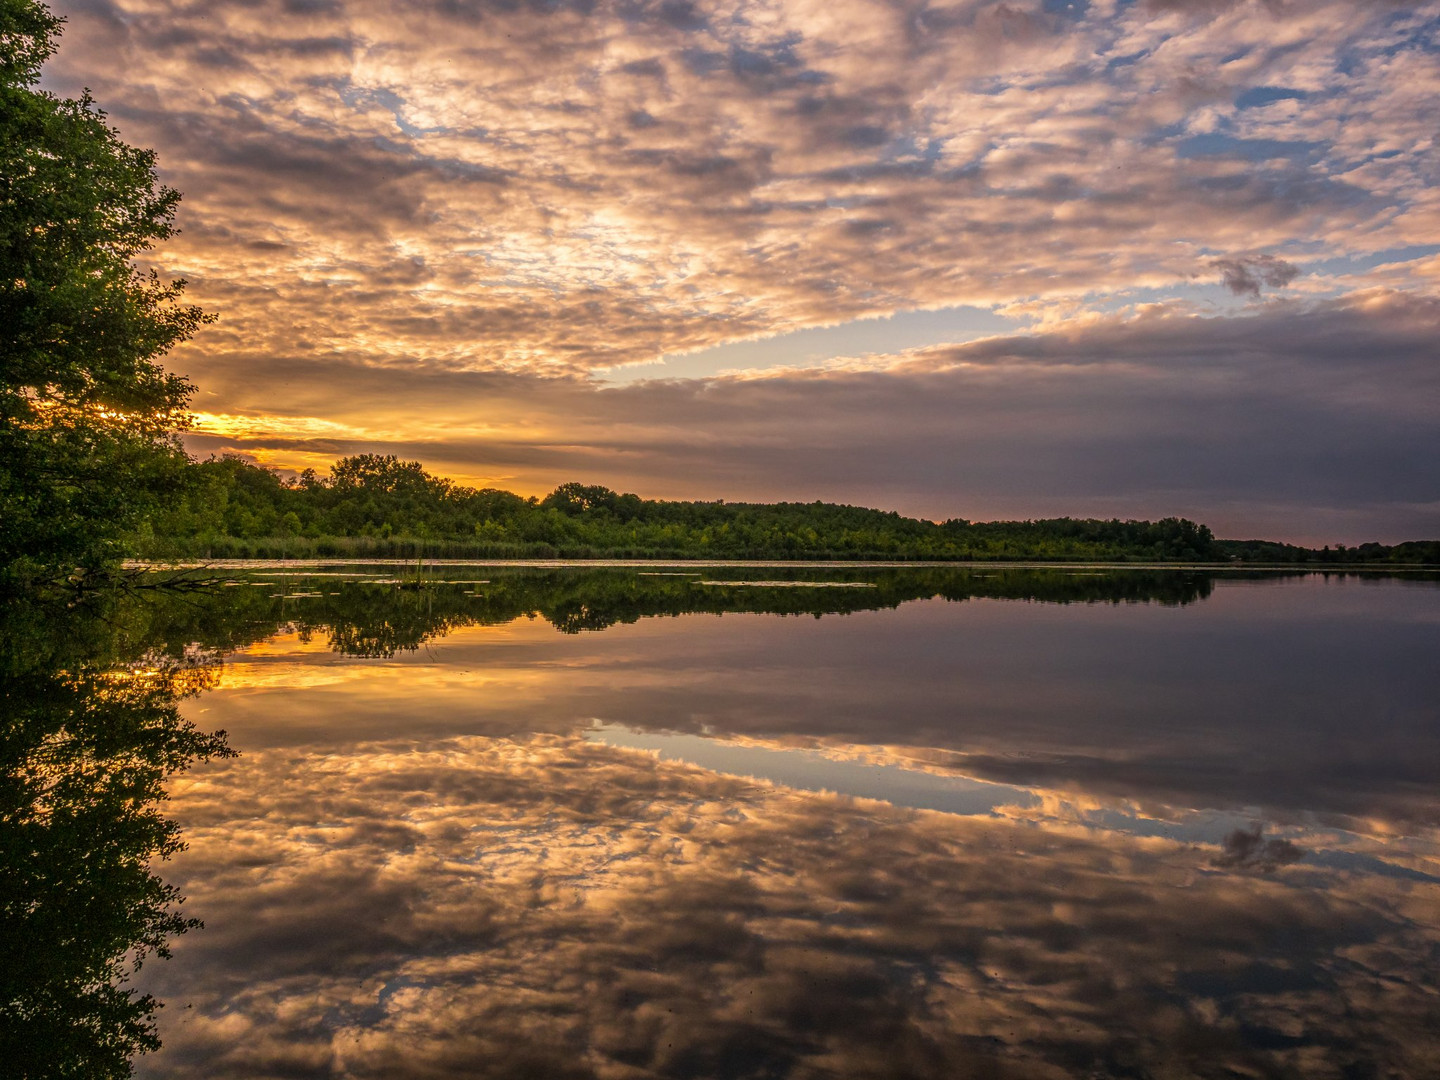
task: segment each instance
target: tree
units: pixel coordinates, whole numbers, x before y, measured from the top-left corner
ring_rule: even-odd
[[[336,490],[347,492],[359,489],[378,494],[402,494],[422,497],[433,494],[443,494],[449,487],[448,481],[430,475],[419,461],[402,461],[394,455],[362,454],[339,459],[331,469],[331,483]]]
[[[620,497],[616,492],[603,486],[595,485],[585,485],[575,482],[571,482],[559,486],[541,502],[541,506],[548,509],[553,508],[572,516],[600,509],[614,510]]]
[[[63,99],[35,88],[41,65],[53,52],[62,21],[36,0],[0,0],[0,364],[0,579],[14,582],[79,567],[93,570],[119,557],[121,537],[155,501],[181,484],[185,460],[175,433],[186,425],[191,385],[163,369],[157,360],[212,317],[181,301],[184,280],[166,281],[135,266],[135,258],[172,234],[179,193],[157,182],[154,152],[125,145],[87,91],[77,99]]]

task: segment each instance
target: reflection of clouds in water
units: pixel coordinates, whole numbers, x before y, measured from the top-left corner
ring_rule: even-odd
[[[281,743],[331,744],[392,737],[397,715],[415,737],[575,731],[591,719],[662,737],[705,736],[739,746],[810,750],[864,763],[1055,792],[1168,820],[1187,809],[1237,813],[1224,832],[1258,818],[1336,827],[1373,836],[1432,831],[1439,824],[1433,781],[1440,764],[1440,736],[1429,721],[1438,684],[1429,660],[1434,636],[1415,618],[1433,608],[1433,587],[1335,585],[1259,588],[1226,583],[1203,605],[1183,613],[1160,607],[1042,606],[992,602],[910,604],[835,620],[783,620],[748,614],[641,620],[596,634],[562,635],[539,620],[456,628],[417,651],[362,663],[333,654],[335,632],[317,625],[308,642],[296,632],[230,656],[220,691],[205,697],[206,723],[227,728],[245,749]],[[374,639],[373,622],[399,625],[389,609],[369,622],[357,614],[346,641]]]
[[[1362,879],[1293,865],[1263,876],[1214,870],[1211,852],[1157,839],[1096,842],[1011,822],[979,821],[773,787],[560,735],[519,741],[455,738],[420,749],[377,743],[323,756],[293,750],[263,751],[189,777],[175,792],[191,846],[174,868],[209,929],[184,943],[150,989],[196,1010],[167,1016],[166,1051],[141,1067],[156,1076],[336,1073],[355,1076],[971,1075],[1061,1076],[1174,1068],[1175,1075],[1206,1075],[1221,1067],[1337,1075],[1366,1061],[1417,1076],[1440,1050],[1433,982],[1437,893],[1432,885]]]
[[[1252,821],[1259,808],[1197,809],[1193,804],[1169,803],[1150,797],[1089,792],[1079,788],[1028,788],[993,783],[971,775],[969,754],[931,748],[856,744],[794,736],[778,739],[675,735],[596,725],[587,737],[612,745],[637,748],[706,768],[792,787],[880,799],[897,806],[1009,819],[1081,838],[1100,832],[1163,837],[1179,842],[1220,846],[1217,865],[1269,871],[1303,858],[1309,863],[1419,880],[1440,881],[1440,830],[1406,821],[1309,812],[1272,813],[1269,824],[1304,839],[1305,847]]]
[[[905,772],[985,786],[992,791],[994,812],[1045,823],[1048,828],[1069,824],[1116,829],[1119,817],[1176,824],[1204,820],[1212,822],[1260,808],[1278,823],[1343,830],[1351,844],[1362,837],[1372,838],[1383,848],[1386,840],[1406,836],[1413,851],[1383,851],[1387,859],[1419,862],[1415,869],[1440,872],[1440,831],[1434,823],[1437,810],[1431,791],[1390,790],[1372,793],[1375,813],[1368,815],[1265,806],[1259,790],[1222,793],[1212,786],[1210,804],[1200,803],[1196,784],[1167,786],[1143,760],[1137,762],[1120,747],[1108,757],[1043,752],[977,753],[935,747],[856,743],[806,735],[762,737],[710,733],[705,734],[709,744],[769,752],[801,752],[824,761]],[[633,737],[643,746],[646,736],[637,730]],[[1216,778],[1206,771],[1201,778],[1214,785]],[[1239,797],[1243,794],[1256,801],[1248,804]]]
[[[1251,829],[1237,829],[1230,833],[1223,842],[1221,855],[1216,859],[1216,865],[1224,867],[1254,869],[1268,872],[1298,860],[1304,856],[1304,849],[1287,839],[1276,837],[1265,839],[1261,826],[1256,826]]]

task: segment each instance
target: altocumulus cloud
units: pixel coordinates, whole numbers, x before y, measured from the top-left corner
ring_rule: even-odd
[[[209,392],[200,408],[220,416],[279,411],[350,425],[396,451],[413,445],[453,472],[539,488],[581,472],[657,494],[842,496],[936,514],[1191,511],[1257,531],[1342,539],[1436,528],[1434,472],[1411,459],[1436,422],[1419,411],[1429,368],[1388,321],[1412,329],[1434,287],[1440,213],[1430,104],[1440,89],[1439,4],[1304,2],[1119,3],[719,2],[196,4],[93,0],[56,6],[71,24],[48,78],[58,90],[90,84],[128,138],[159,149],[167,180],[185,191],[184,232],[160,257],[225,319],[175,360]],[[901,311],[961,304],[993,306],[1059,330],[1018,341],[866,361],[867,370],[597,391],[587,373],[740,339]],[[320,462],[346,442],[321,425],[305,446],[255,445],[281,465]],[[1310,327],[1346,317],[1353,351],[1301,354]],[[355,402],[383,383],[386,417],[359,423]],[[1216,316],[1183,331],[1183,312],[1198,305]],[[1300,296],[1256,317],[1233,308]],[[1131,351],[1096,362],[1093,349],[1130,343]],[[1170,321],[1142,314],[1159,301]],[[1206,341],[1231,342],[1226,361]]]

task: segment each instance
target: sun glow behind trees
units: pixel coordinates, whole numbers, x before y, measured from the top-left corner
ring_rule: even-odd
[[[157,182],[154,153],[122,143],[88,93],[69,100],[36,89],[40,66],[53,52],[61,21],[32,0],[5,0],[0,5],[0,323],[6,330],[0,342],[0,577],[20,580],[73,569],[97,569],[120,555],[120,535],[154,501],[172,491],[185,462],[175,432],[186,427],[191,384],[159,367],[158,359],[210,317],[181,301],[185,282],[167,281],[134,261],[174,234],[173,219],[179,193]]]
[[[1158,522],[1075,520],[975,523],[958,519],[937,523],[861,507],[823,503],[750,503],[649,500],[598,485],[563,484],[541,500],[494,489],[473,489],[431,474],[419,463],[385,455],[360,455],[339,460],[326,478],[308,470],[294,481],[234,457],[194,464],[186,500],[149,518],[134,544],[146,556],[435,555],[512,558],[560,557],[857,559],[1070,559],[1199,560],[1219,558],[1208,527],[1172,517]]]

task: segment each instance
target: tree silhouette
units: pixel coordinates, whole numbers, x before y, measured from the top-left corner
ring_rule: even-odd
[[[23,1080],[73,1077],[94,1080],[130,1076],[132,1056],[158,1047],[153,1016],[160,1003],[126,986],[129,975],[149,956],[166,956],[168,939],[198,924],[179,912],[177,891],[156,875],[153,865],[182,846],[177,825],[161,813],[167,779],[199,759],[230,754],[222,734],[204,734],[181,716],[176,702],[211,685],[214,666],[207,653],[171,653],[127,645],[117,609],[90,613],[19,601],[11,605],[0,638],[0,928],[0,1071]]]
[[[118,540],[156,498],[177,489],[185,460],[173,433],[184,425],[191,386],[156,361],[209,317],[180,301],[184,281],[166,281],[135,266],[135,258],[172,234],[178,193],[157,183],[154,152],[125,145],[89,96],[65,100],[35,88],[41,65],[53,51],[61,22],[36,0],[0,0],[0,328],[0,572],[8,580],[35,578],[73,567],[98,568],[120,554]]]

